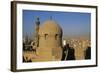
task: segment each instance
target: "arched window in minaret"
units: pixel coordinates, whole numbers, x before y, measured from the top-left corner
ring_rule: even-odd
[[[55,36],[55,40],[57,40],[59,36],[57,33]]]
[[[48,35],[49,34],[45,34],[45,41],[47,39]]]

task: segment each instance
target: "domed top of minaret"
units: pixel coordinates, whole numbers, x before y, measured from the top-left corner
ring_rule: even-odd
[[[62,30],[58,23],[52,20],[48,20],[44,22],[41,26],[39,30],[39,34],[52,34],[50,35],[55,34],[62,34]]]

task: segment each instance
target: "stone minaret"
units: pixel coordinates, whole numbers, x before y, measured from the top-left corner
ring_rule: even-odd
[[[62,29],[59,24],[54,21],[50,19],[50,20],[45,21],[42,25],[41,27],[40,25],[39,31],[38,35],[39,33],[39,45],[37,51],[37,53],[39,57],[38,56],[38,61],[60,61],[62,57]]]
[[[35,29],[35,43],[36,47],[38,47],[39,41],[39,35],[38,35],[40,23],[39,17],[38,16],[35,22],[35,26],[36,24]]]

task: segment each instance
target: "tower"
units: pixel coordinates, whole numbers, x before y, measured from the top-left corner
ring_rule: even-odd
[[[39,41],[39,33],[38,35],[40,23],[39,17],[37,17],[35,23],[35,43],[36,47],[38,47]]]
[[[58,23],[57,23],[54,21],[50,19],[50,20],[45,21],[40,27],[39,30],[38,35],[39,33],[39,39],[38,40],[39,42],[38,43],[39,45],[37,50],[37,54],[39,57],[38,61],[60,61],[62,57],[62,30]]]

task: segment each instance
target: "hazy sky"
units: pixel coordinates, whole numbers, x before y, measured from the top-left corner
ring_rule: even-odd
[[[69,37],[78,37],[76,36],[81,37],[82,35],[82,37],[86,36],[84,37],[88,37],[90,36],[91,26],[91,14],[89,13],[84,13],[80,12],[82,13],[76,12],[59,12],[51,11],[53,12],[49,11],[41,11],[27,10],[23,10],[23,35],[25,36],[26,34],[30,36],[34,34],[33,33],[35,29],[34,30],[35,26],[35,23],[36,17],[40,17],[40,20],[41,24],[39,25],[42,25],[45,21],[50,19],[50,16],[52,16],[52,20],[56,21],[61,27],[63,30],[63,34],[65,37],[65,35]]]

